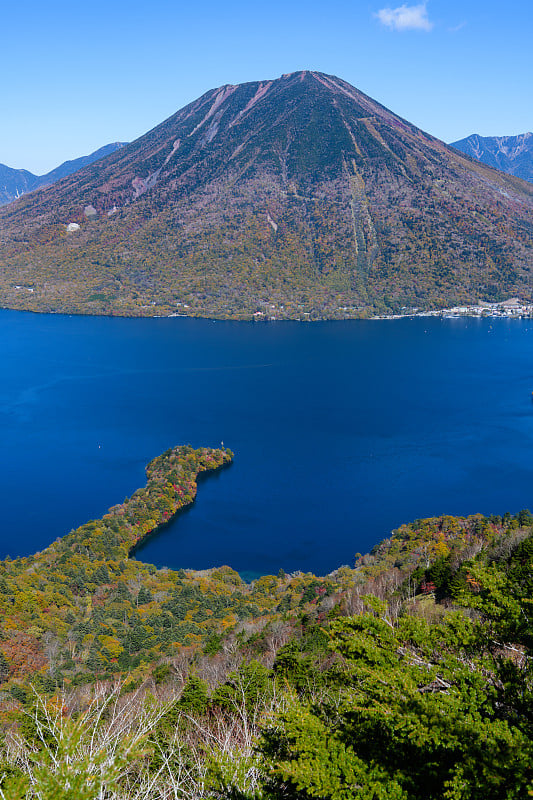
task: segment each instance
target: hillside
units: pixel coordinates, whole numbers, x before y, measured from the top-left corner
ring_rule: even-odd
[[[318,579],[311,575],[267,576],[247,586],[231,567],[221,567],[203,571],[158,569],[134,559],[135,546],[195,501],[198,475],[226,467],[232,462],[232,451],[184,446],[171,449],[147,465],[147,484],[119,505],[112,507],[102,519],[89,521],[33,556],[0,561],[0,660],[7,666],[3,674],[0,668],[0,684],[8,677],[20,683],[47,673],[74,685],[93,681],[96,675],[107,677],[171,655],[175,656],[217,642],[221,634],[245,621],[252,623],[263,617],[267,619],[315,601],[350,578]]]
[[[84,167],[114,152],[125,145],[120,142],[115,142],[104,146],[90,154],[73,160],[66,161],[46,174],[38,176],[24,169],[13,169],[0,163],[0,206],[9,203],[23,194],[41,187],[48,186]]]
[[[24,682],[44,673],[71,686],[94,680],[96,675],[105,678],[156,661],[210,648],[225,632],[234,634],[245,624],[258,630],[279,620],[297,619],[301,613],[325,613],[337,605],[346,609],[357,607],[365,591],[383,598],[411,581],[408,594],[422,590],[430,564],[444,560],[456,566],[485,549],[500,546],[502,541],[517,542],[533,520],[529,512],[487,519],[478,514],[464,519],[448,516],[402,525],[368,554],[358,558],[353,568],[341,567],[325,577],[299,573],[264,576],[247,585],[229,565],[203,571],[158,569],[135,559],[135,547],[195,501],[198,475],[230,466],[233,458],[231,451],[178,446],[153,459],[147,467],[147,484],[98,520],[89,521],[33,556],[0,561],[0,652],[5,660],[0,680]]]
[[[529,132],[517,136],[485,137],[475,134],[461,140],[451,143],[453,147],[474,158],[488,165],[533,183],[533,133]]]
[[[516,800],[533,794],[533,716],[532,623],[533,516],[526,510],[514,517],[439,517],[404,525],[355,564],[321,578],[302,574],[266,576],[246,585],[230,566],[202,571],[157,569],[130,557],[135,544],[194,500],[197,474],[230,465],[232,452],[184,446],[170,449],[147,465],[147,485],[98,520],[87,523],[34,556],[0,562],[0,796],[9,800],[165,800],[171,796],[190,800],[356,800]]]
[[[528,183],[480,164],[411,125],[339,78],[305,70],[275,80],[220,87],[210,91],[131,144],[49,187],[25,196],[0,211],[0,304],[12,308],[101,314],[144,315],[180,313],[230,318],[331,318],[363,316],[403,308],[430,308],[483,299],[496,300],[512,295],[531,299],[530,272],[532,250],[533,188]]]

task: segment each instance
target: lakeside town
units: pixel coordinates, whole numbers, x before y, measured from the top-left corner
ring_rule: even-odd
[[[452,318],[469,317],[477,317],[520,318],[533,316],[533,304],[524,302],[517,298],[511,298],[504,301],[492,303],[480,301],[476,304],[451,307],[451,308],[427,311],[421,311],[417,308],[413,308],[401,314],[375,316],[371,319],[396,319],[415,316]]]

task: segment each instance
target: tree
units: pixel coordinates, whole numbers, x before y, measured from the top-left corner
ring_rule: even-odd
[[[518,513],[517,517],[520,527],[529,527],[533,526],[533,516],[529,510],[530,509],[523,509]]]
[[[9,666],[6,658],[3,652],[0,649],[0,684],[6,682],[9,676]]]
[[[192,712],[196,714],[200,714],[204,713],[207,707],[208,699],[208,686],[206,682],[192,673],[187,680],[180,698],[177,705],[180,711]]]
[[[348,800],[352,798],[403,798],[411,800],[512,800],[524,797],[532,785],[533,744],[527,720],[533,710],[531,702],[524,718],[511,707],[514,698],[510,679],[504,686],[502,664],[487,652],[486,628],[455,612],[437,626],[415,617],[401,617],[396,626],[381,617],[376,605],[376,612],[332,622],[332,648],[346,665],[339,674],[340,686],[329,685],[321,697],[306,701],[295,697],[264,732],[261,749],[268,765],[264,783],[273,797],[298,798],[316,797],[325,800]]]

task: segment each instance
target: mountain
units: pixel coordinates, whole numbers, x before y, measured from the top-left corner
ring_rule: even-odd
[[[105,145],[89,155],[65,162],[45,175],[37,176],[27,170],[15,169],[0,164],[0,205],[5,205],[25,193],[40,187],[50,185],[63,178],[121,148],[126,143],[116,142]]]
[[[0,210],[0,305],[44,311],[141,315],[180,313],[204,316],[242,318],[326,318],[362,316],[407,308],[439,307],[476,300],[498,300],[511,295],[530,298],[533,219],[533,186],[478,162],[415,127],[341,79],[306,70],[271,80],[212,89],[134,142],[48,187],[27,195]]]
[[[120,142],[114,142],[103,146],[89,155],[83,156],[73,160],[66,161],[45,175],[38,177],[36,187],[51,185],[61,179],[72,174],[78,170],[93,163],[118,150],[124,147],[128,143]]]
[[[484,137],[474,134],[464,139],[452,143],[452,146],[464,153],[486,164],[519,177],[533,183],[533,133],[529,132],[516,136],[490,137]]]
[[[0,163],[0,206],[8,203],[34,188],[37,176],[26,170],[12,168]]]

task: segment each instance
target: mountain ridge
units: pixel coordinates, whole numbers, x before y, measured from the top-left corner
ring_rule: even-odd
[[[441,307],[476,299],[499,300],[512,294],[529,300],[533,221],[533,186],[475,161],[414,126],[339,78],[303,70],[275,80],[225,85],[209,91],[124,148],[45,189],[25,196],[0,211],[0,263],[5,269],[0,285],[1,305],[45,311],[139,315],[183,313],[200,316],[240,318],[346,318],[405,308]]]
[[[527,132],[514,136],[494,136],[484,137],[477,134],[473,134],[461,140],[451,143],[452,146],[477,160],[533,183],[533,132]]]
[[[0,206],[8,203],[29,191],[49,185],[98,160],[123,147],[127,143],[121,142],[113,142],[99,148],[95,151],[87,155],[63,162],[47,173],[39,176],[27,170],[12,168],[0,163],[0,202]]]

